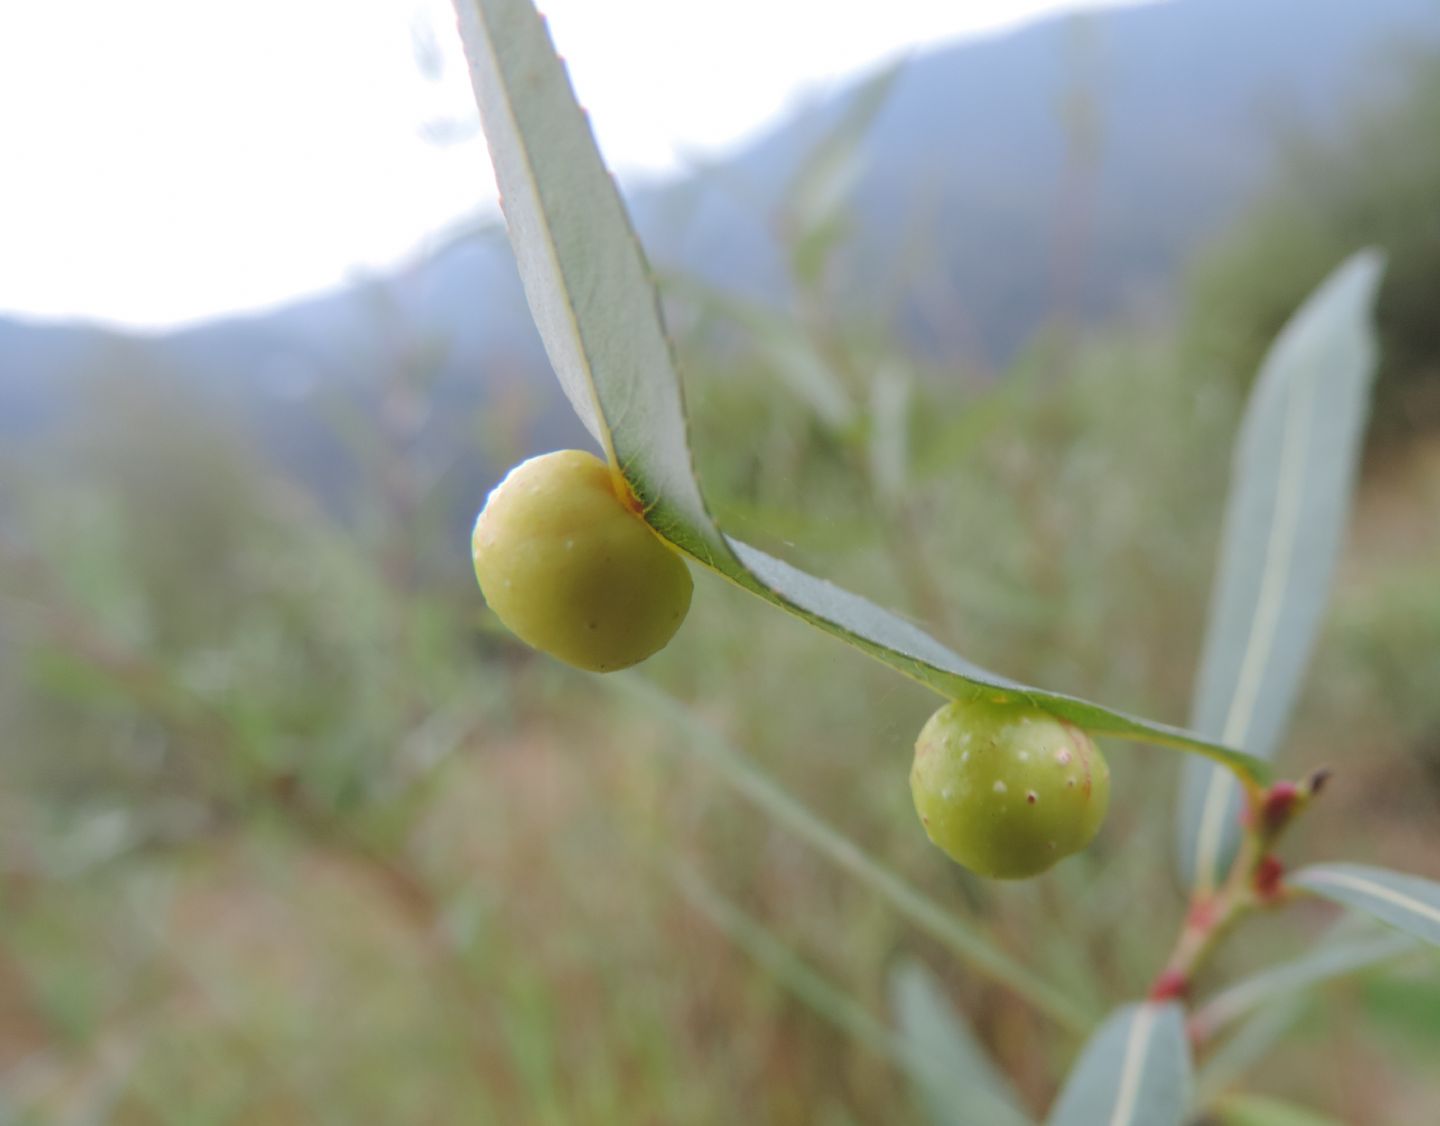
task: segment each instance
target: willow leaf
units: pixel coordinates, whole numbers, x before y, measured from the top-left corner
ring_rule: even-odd
[[[1266,777],[1265,764],[1211,739],[1072,697],[1023,685],[972,664],[906,621],[859,597],[724,535],[708,513],[694,473],[676,364],[663,323],[652,272],[532,0],[456,0],[461,30],[520,275],[545,348],[571,404],[636,496],[650,525],[675,546],[737,585],[869,654],[950,699],[978,693],[1027,700],[1092,732],[1171,746],[1208,756],[1252,780]]]
[[[917,1091],[934,1126],[966,1126],[981,1121],[993,1126],[1028,1126],[1032,1121],[1021,1108],[1022,1102],[1008,1079],[994,1064],[962,1015],[953,1010],[939,981],[919,962],[908,958],[892,971],[890,979],[891,1009],[903,1040],[917,1065],[914,1071]]]
[[[1329,941],[1314,947],[1292,961],[1268,968],[1227,987],[1207,1002],[1196,1021],[1209,1036],[1249,1013],[1283,998],[1307,991],[1332,980],[1388,963],[1423,948],[1407,935],[1392,932],[1341,941]]]
[[[810,1008],[859,1043],[890,1060],[919,1087],[938,1081],[946,1084],[948,1098],[957,1098],[958,1075],[939,1076],[932,1056],[895,1033],[849,993],[820,975],[776,934],[710,887],[695,871],[677,866],[673,871],[677,886],[690,902],[748,956]],[[991,1126],[1024,1126],[1027,1120],[987,1086],[967,1092],[967,1102],[978,1116],[963,1120],[967,1123],[985,1122]]]
[[[1183,1008],[1177,1003],[1141,1003],[1124,1006],[1109,1017],[1088,1042],[1061,1091],[1046,1126],[1181,1126],[1191,1101],[1192,1066]]]
[[[1339,267],[1302,306],[1275,341],[1262,366],[1238,438],[1219,567],[1190,721],[1197,732],[1270,759],[1286,729],[1324,612],[1348,512],[1377,359],[1370,315],[1383,270],[1383,258],[1375,251],[1361,251]],[[1199,892],[1208,893],[1218,884],[1238,841],[1239,790],[1230,775],[1203,762],[1187,763],[1181,798],[1179,850],[1183,875]]]
[[[1293,875],[1289,881],[1290,886],[1330,900],[1370,916],[1432,945],[1440,945],[1440,883],[1421,878],[1363,865],[1337,863],[1308,866]]]

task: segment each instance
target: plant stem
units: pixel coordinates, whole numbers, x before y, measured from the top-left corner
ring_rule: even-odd
[[[1276,842],[1322,787],[1329,775],[1319,771],[1301,785],[1283,781],[1264,789],[1247,786],[1247,803],[1243,817],[1244,831],[1239,848],[1221,887],[1213,892],[1193,891],[1184,923],[1162,971],[1153,982],[1149,995],[1152,1000],[1187,1000],[1197,974],[1213,954],[1218,945],[1242,918],[1258,909],[1278,906],[1290,897],[1283,883],[1284,868],[1272,852]],[[1197,1045],[1209,1035],[1203,1022],[1193,1017],[1190,1023],[1191,1038]]]
[[[1247,832],[1225,882],[1215,893],[1192,895],[1185,919],[1169,958],[1151,988],[1151,998],[1157,1000],[1182,999],[1188,995],[1195,976],[1227,932],[1260,902],[1253,885],[1261,854],[1256,837]]]

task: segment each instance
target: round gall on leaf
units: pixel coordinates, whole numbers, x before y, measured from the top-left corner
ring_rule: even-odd
[[[618,477],[600,459],[582,451],[560,451],[532,458],[515,467],[489,495],[473,529],[472,548],[476,575],[485,599],[504,624],[529,645],[568,663],[590,671],[605,672],[632,666],[663,648],[677,631],[689,608],[693,584],[686,563],[634,511]]]
[[[977,698],[949,703],[931,716],[918,737],[910,779],[916,809],[930,839],[959,863],[982,876],[1017,880],[1037,875],[1091,842],[1104,818],[1109,798],[1109,768],[1092,739],[1082,730],[1026,703]]]

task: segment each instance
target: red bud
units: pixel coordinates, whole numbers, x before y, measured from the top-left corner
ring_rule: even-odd
[[[1285,825],[1293,812],[1300,794],[1299,788],[1292,782],[1282,781],[1273,784],[1263,799],[1261,815],[1263,827],[1268,831],[1273,833]]]
[[[1284,874],[1284,866],[1274,855],[1266,855],[1260,862],[1254,875],[1254,887],[1262,900],[1269,901],[1278,895]]]
[[[1185,999],[1189,995],[1190,982],[1182,972],[1172,969],[1167,969],[1157,976],[1149,992],[1149,1000],[1156,1002]]]

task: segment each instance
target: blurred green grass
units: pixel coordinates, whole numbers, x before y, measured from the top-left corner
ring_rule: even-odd
[[[458,500],[429,483],[383,418],[350,430],[369,471],[341,511],[275,469],[251,436],[172,377],[142,372],[101,379],[54,442],[6,477],[14,527],[0,560],[0,1086],[17,1121],[156,1123],[540,1122],[920,1122],[902,1074],[801,1003],[677,892],[668,866],[681,861],[879,1018],[887,966],[904,951],[932,965],[1032,1106],[1043,1107],[1077,1042],[1010,995],[977,979],[889,908],[731,793],[684,745],[684,735],[605,683],[525,651],[490,619],[467,571],[463,531],[446,523]],[[763,353],[720,352],[700,332],[684,342],[702,477],[726,527],[925,621],[963,653],[998,670],[1171,720],[1183,718],[1201,628],[1239,394],[1234,376],[1163,334],[1041,339],[1004,379],[931,369],[862,325],[833,344],[855,362],[840,377],[859,403],[881,358],[911,381],[904,497],[877,491],[862,426],[839,433],[781,391]],[[1095,1010],[1145,988],[1182,910],[1167,853],[1178,762],[1163,750],[1114,746],[1112,816],[1095,847],[1032,884],[988,885],[947,864],[917,829],[905,784],[913,735],[938,700],[720,582],[700,578],[690,622],[640,674],[686,704],[832,825]],[[1285,766],[1334,766],[1337,782],[1296,838],[1295,855],[1350,856],[1440,877],[1431,842],[1439,803],[1433,661],[1440,648],[1437,447],[1414,442],[1368,477],[1338,601]],[[1265,1089],[1282,1095],[1322,1084],[1323,1104],[1349,1120],[1406,1122],[1440,1095],[1433,1070],[1387,1047],[1416,1021],[1383,982],[1328,989],[1265,1072]],[[1251,969],[1311,939],[1328,915],[1309,911],[1243,932],[1218,971]]]

